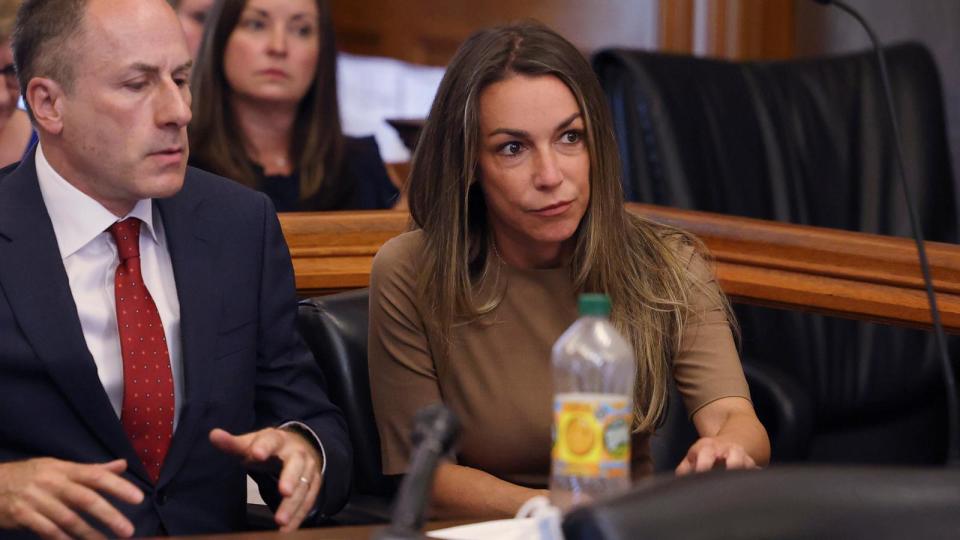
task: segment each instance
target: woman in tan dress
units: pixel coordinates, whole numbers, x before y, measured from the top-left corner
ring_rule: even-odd
[[[375,259],[371,278],[369,358],[371,386],[386,475],[405,473],[410,453],[410,424],[417,409],[440,400],[456,413],[465,427],[456,455],[438,468],[432,497],[437,515],[464,517],[507,516],[547,486],[550,463],[552,404],[550,346],[577,317],[576,299],[579,292],[604,292],[612,298],[612,321],[631,342],[637,359],[633,456],[634,475],[650,474],[649,437],[665,412],[669,377],[674,377],[700,437],[677,468],[678,475],[718,467],[751,469],[769,460],[769,440],[752,407],[731,332],[728,307],[703,256],[701,244],[686,233],[645,220],[624,211],[615,140],[604,95],[588,63],[570,43],[540,24],[524,23],[478,32],[460,48],[441,84],[414,157],[408,192],[415,229],[386,243]]]

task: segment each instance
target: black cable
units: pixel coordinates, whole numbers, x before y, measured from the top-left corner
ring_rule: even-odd
[[[942,367],[947,404],[947,428],[948,444],[946,465],[954,467],[960,466],[960,423],[958,423],[958,414],[959,408],[953,366],[950,360],[945,333],[942,326],[921,229],[907,181],[900,133],[895,111],[885,58],[878,39],[864,18],[850,6],[838,0],[814,0],[825,5],[832,4],[856,19],[866,31],[873,45],[877,58],[882,86],[885,93],[889,121],[893,132],[896,149],[896,161],[912,229],[917,248],[919,261],[926,290],[936,343]]]

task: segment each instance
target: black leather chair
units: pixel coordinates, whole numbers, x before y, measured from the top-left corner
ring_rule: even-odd
[[[354,472],[353,492],[347,505],[334,519],[340,524],[352,524],[385,522],[389,520],[390,503],[397,486],[397,479],[382,475],[379,438],[372,410],[367,366],[368,293],[366,289],[352,291],[302,300],[299,305],[298,322],[301,333],[320,365],[326,377],[331,400],[342,410],[347,422],[354,451]]]
[[[604,50],[592,60],[610,102],[623,163],[624,190],[635,201],[880,234],[910,236],[909,223],[893,160],[893,141],[885,123],[883,94],[871,52],[836,57],[772,62],[734,62],[628,50]],[[945,456],[945,416],[942,380],[930,333],[808,314],[740,305],[735,307],[742,329],[742,357],[748,369],[773,369],[789,377],[807,396],[815,417],[810,438],[798,441],[786,452],[774,445],[773,459],[871,463],[942,463]],[[927,240],[955,242],[959,234],[939,77],[931,54],[918,44],[890,46],[886,52],[911,186]]]
[[[720,539],[813,539],[832,538],[855,539],[960,538],[960,471],[955,469],[917,468],[889,468],[785,467],[759,471],[714,472],[680,478],[656,477],[637,486],[632,492],[570,512],[563,521],[563,533],[568,540],[612,540],[644,538],[697,540]]]

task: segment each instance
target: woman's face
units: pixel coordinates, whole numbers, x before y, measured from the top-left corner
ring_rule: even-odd
[[[487,206],[488,218],[500,255],[511,265],[526,267],[548,267],[560,262],[586,210],[590,195],[589,182],[590,160],[585,139],[585,122],[574,95],[563,82],[551,75],[533,76],[515,75],[485,88],[479,98],[480,126],[480,182]]]
[[[19,89],[15,75],[12,69],[13,63],[13,56],[10,39],[0,42],[0,69],[3,69],[4,75],[0,77],[0,130],[4,127],[17,108],[19,96]]]
[[[315,0],[249,0],[235,28],[228,39],[224,57],[224,69],[227,81],[235,97],[254,101],[296,104],[306,95],[314,79],[320,46],[318,8]]]
[[[200,45],[207,16],[214,0],[181,0],[176,11],[185,35],[191,56],[195,58]]]

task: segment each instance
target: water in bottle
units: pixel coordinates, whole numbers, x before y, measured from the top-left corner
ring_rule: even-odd
[[[579,317],[554,344],[552,351],[554,390],[554,416],[552,460],[550,490],[553,504],[565,510],[601,496],[625,490],[630,486],[630,455],[634,381],[636,370],[633,349],[609,321],[611,308],[609,296],[601,294],[582,294],[579,298]]]

